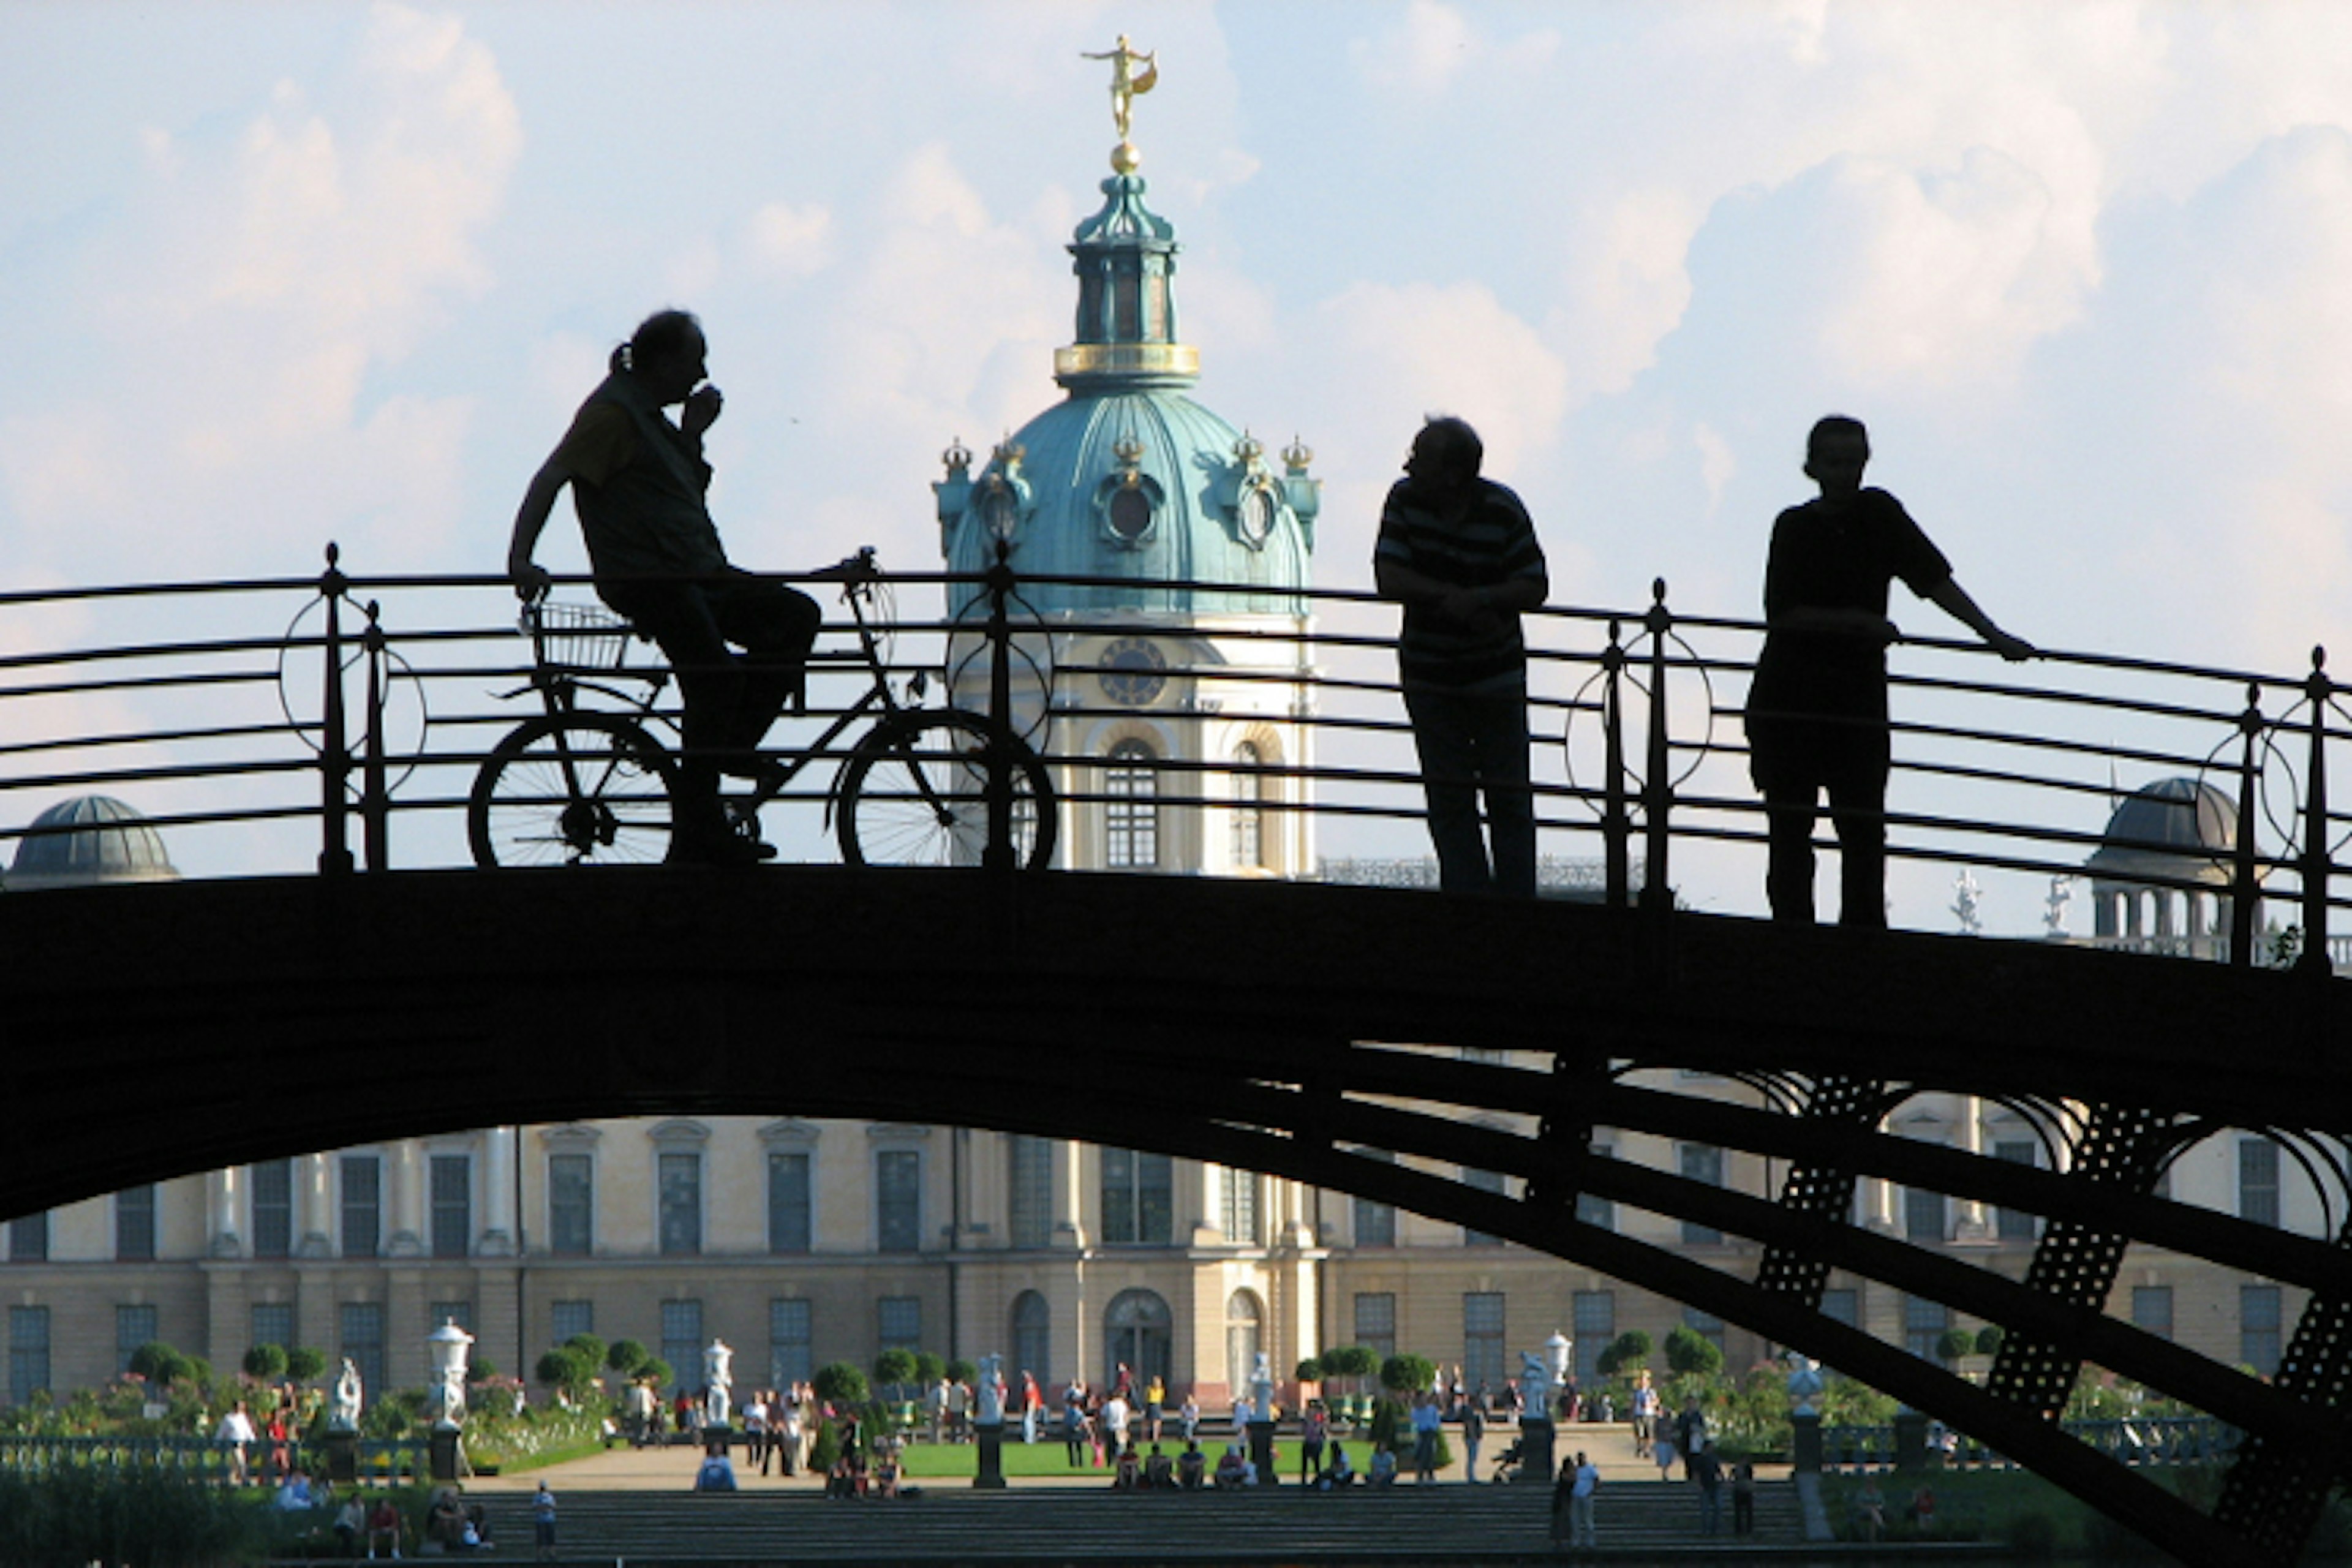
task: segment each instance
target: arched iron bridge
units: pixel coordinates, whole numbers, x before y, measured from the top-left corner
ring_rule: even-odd
[[[497,1122],[683,1110],[901,1118],[1083,1139],[1150,1081],[1160,1107],[1139,1145],[1357,1193],[1574,1259],[1816,1355],[2005,1452],[2193,1562],[2254,1563],[2298,1549],[2352,1456],[2352,1229],[2345,1202],[2352,1004],[2330,968],[2346,816],[2329,799],[2328,766],[2352,730],[2321,659],[2293,678],[2069,654],[2011,673],[1941,643],[1898,656],[1895,858],[2060,878],[2099,844],[2112,768],[2199,778],[2237,805],[2241,829],[2209,865],[2168,837],[2150,889],[2209,902],[2212,923],[2117,944],[1812,930],[1692,910],[1674,867],[1758,866],[1761,817],[1738,786],[1738,700],[1759,628],[1647,607],[1529,617],[1546,850],[1598,866],[1593,898],[1512,904],[1311,881],[950,868],[475,872],[461,825],[473,775],[516,720],[530,671],[494,581],[344,577],[0,595],[0,754],[10,838],[59,796],[135,794],[195,876],[0,897],[13,984],[4,1037],[18,1136],[0,1151],[0,1212],[17,1214],[150,1179],[352,1142]],[[1251,800],[1339,836],[1419,812],[1380,612],[1360,595],[1256,593],[1268,616],[1219,629],[1222,664],[1171,670],[1193,716],[1213,711],[1184,679],[1283,682],[1309,744],[1274,763]],[[1097,682],[1039,654],[1136,618],[1026,616],[1027,583],[948,584],[967,618],[892,620],[895,668],[983,693],[1008,731],[1106,707]],[[2103,1308],[2129,1241],[2158,1245],[2311,1292],[2279,1374],[2260,1380],[2108,1316]],[[2064,1435],[2054,1418],[2085,1361],[2189,1403],[2245,1434],[2211,1515]],[[2306,1153],[2335,1234],[2303,1237],[2155,1195],[2171,1155],[2225,1127],[2264,1129]],[[2023,1281],[1845,1222],[1865,1174],[2043,1216],[2046,1226]],[[1822,1314],[1832,1267],[2006,1327],[1990,1378],[1979,1385]],[[2025,1110],[2067,1154],[2061,1173],[1920,1143],[1881,1130],[1888,1110],[1922,1089],[1981,1095]],[[1597,1126],[1765,1154],[1790,1168],[1774,1201],[1588,1152]],[[1580,1194],[1751,1238],[1765,1249],[1755,1278],[1578,1219]],[[1160,808],[1233,809],[1225,763],[1169,761],[1155,789]],[[1742,1079],[1762,1090],[1760,1108],[1639,1087],[1633,1076],[1662,1066]],[[1066,815],[1105,800],[1095,758],[1049,756]],[[1370,1150],[1520,1178],[1516,1196],[1370,1156]],[[272,1062],[271,1116],[241,1116],[254,1060]],[[465,1064],[460,1095],[443,1073],[383,1069],[427,1052]],[[166,1083],[167,1115],[121,1086]]]

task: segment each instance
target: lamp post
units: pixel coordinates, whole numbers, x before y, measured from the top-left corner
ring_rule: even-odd
[[[429,1461],[431,1475],[436,1481],[455,1481],[469,1472],[463,1451],[462,1426],[466,1414],[465,1384],[468,1351],[474,1337],[449,1321],[427,1336],[428,1359],[434,1380],[431,1401],[436,1417],[429,1437]]]

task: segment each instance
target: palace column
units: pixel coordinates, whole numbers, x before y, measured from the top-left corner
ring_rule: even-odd
[[[516,1255],[516,1180],[517,1162],[516,1128],[502,1124],[488,1130],[485,1135],[484,1187],[484,1227],[476,1250],[482,1257],[509,1257]]]
[[[424,1254],[425,1193],[421,1145],[414,1139],[403,1139],[389,1146],[389,1211],[392,1217],[392,1231],[385,1251],[387,1258],[414,1258]]]
[[[243,1167],[230,1166],[210,1172],[207,1176],[207,1255],[215,1258],[236,1258],[244,1254],[239,1230]]]
[[[300,1158],[296,1166],[296,1201],[297,1258],[319,1258],[331,1256],[331,1161],[327,1153],[312,1153]]]

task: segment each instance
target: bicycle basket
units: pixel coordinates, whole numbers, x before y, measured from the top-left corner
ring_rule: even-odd
[[[620,668],[633,629],[630,621],[600,606],[544,602],[525,610],[525,624],[533,639],[535,660],[542,668],[605,671]]]

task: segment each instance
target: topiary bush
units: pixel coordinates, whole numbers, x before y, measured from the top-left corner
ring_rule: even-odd
[[[611,1370],[626,1379],[635,1373],[652,1358],[650,1352],[643,1342],[629,1337],[611,1342],[604,1355],[604,1363]]]
[[[307,1384],[318,1381],[328,1370],[328,1358],[322,1349],[308,1346],[294,1346],[287,1349],[286,1375],[298,1382]]]
[[[1388,1357],[1381,1363],[1380,1381],[1383,1389],[1398,1393],[1407,1393],[1428,1388],[1436,1375],[1435,1364],[1427,1358],[1414,1354],[1402,1353]]]
[[[242,1369],[247,1375],[263,1382],[274,1382],[285,1375],[289,1368],[288,1352],[278,1344],[257,1344],[248,1348],[241,1361]]]
[[[818,1369],[810,1382],[818,1397],[836,1406],[861,1406],[869,1397],[869,1385],[865,1373],[852,1363],[835,1362]]]

